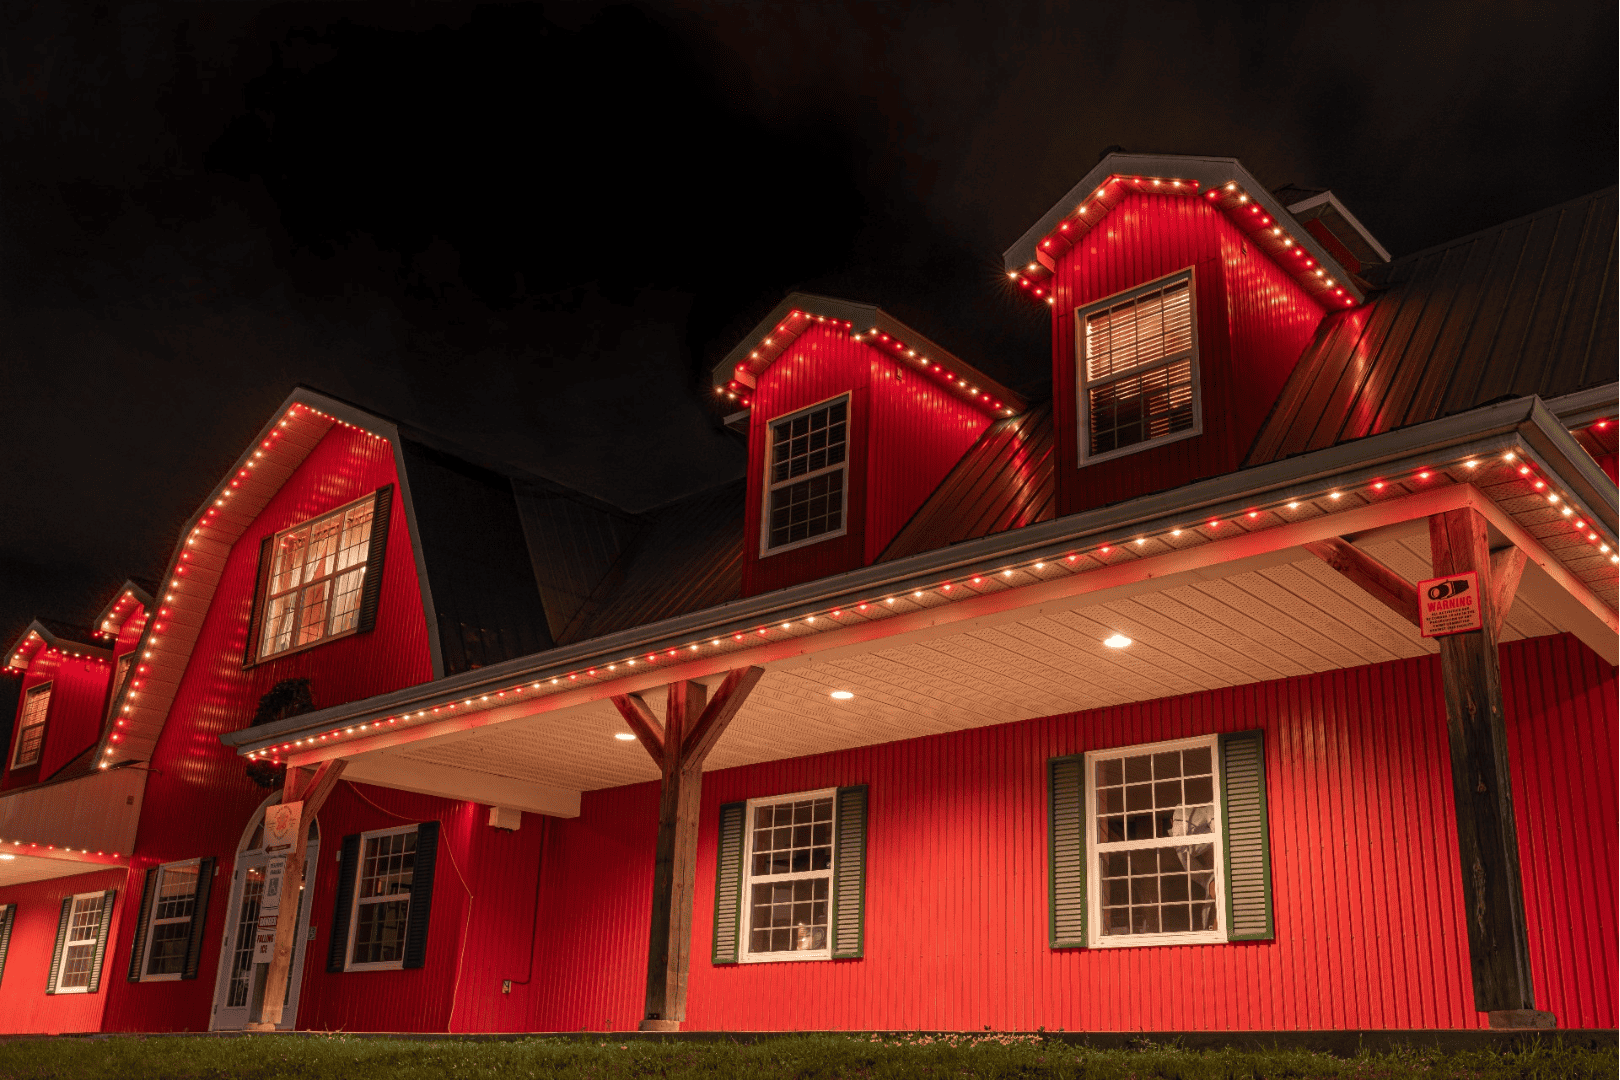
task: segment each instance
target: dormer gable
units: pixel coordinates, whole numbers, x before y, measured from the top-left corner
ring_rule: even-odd
[[[0,788],[9,789],[45,781],[93,745],[101,728],[111,675],[112,649],[97,642],[91,629],[43,618],[33,620],[7,652],[5,671],[20,678],[19,696]]]
[[[714,369],[716,395],[739,406],[728,422],[748,431],[749,481],[743,542],[743,594],[750,595],[871,564],[990,423],[1025,411],[1025,401],[1016,393],[875,306],[797,292],[788,297]]]
[[[1054,461],[1058,515],[1070,514],[1237,470],[1298,359],[1330,312],[1355,309],[1367,287],[1235,159],[1111,154],[1004,254],[1009,280],[1018,291],[1049,309],[1052,322]]]

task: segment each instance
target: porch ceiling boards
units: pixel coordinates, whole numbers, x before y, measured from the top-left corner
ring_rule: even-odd
[[[985,620],[773,664],[708,760],[708,769],[719,769],[1409,657],[1438,651],[1417,630],[1320,560],[1293,550],[1270,557],[1265,565],[1099,603],[1054,604]],[[626,726],[610,702],[600,701],[394,748],[391,757],[584,791],[658,779],[658,771],[635,743],[613,740]],[[1426,529],[1410,528],[1363,548],[1412,580],[1429,575]],[[1503,640],[1554,634],[1559,629],[1537,601],[1521,594],[1508,614]],[[1134,640],[1126,650],[1109,649],[1101,641],[1117,631]],[[663,693],[655,688],[642,695],[661,714]],[[828,697],[832,690],[850,690],[856,697],[842,703]]]

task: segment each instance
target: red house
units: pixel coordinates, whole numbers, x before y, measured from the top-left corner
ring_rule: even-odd
[[[715,398],[750,448],[745,480],[635,515],[309,390],[296,390],[201,503],[160,582],[126,584],[87,630],[38,619],[5,656],[22,687],[0,794],[0,1029],[19,1032],[263,1029],[482,1031],[674,1029],[1213,1029],[1615,1027],[1617,604],[1615,189],[1395,260],[1329,192],[1266,189],[1235,160],[1112,154],[1006,252],[1007,287],[1051,311],[1052,396],[1031,402],[874,306],[792,294],[716,370]]]

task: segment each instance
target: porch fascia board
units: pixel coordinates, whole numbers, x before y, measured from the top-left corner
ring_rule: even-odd
[[[1616,499],[1598,480],[1602,473],[1539,398],[1515,400],[1306,454],[1078,515],[1060,518],[812,582],[372,698],[220,736],[244,755],[310,734],[455,702],[532,681],[539,682],[638,653],[662,651],[698,638],[726,636],[881,595],[934,587],[940,579],[995,571],[1010,561],[1056,560],[1076,547],[1167,530],[1195,519],[1233,517],[1256,503],[1318,497],[1327,489],[1360,487],[1382,474],[1435,464],[1439,457],[1461,458],[1526,452],[1548,474],[1575,491],[1594,493],[1585,510],[1593,528],[1615,547]],[[554,710],[665,684],[902,634],[1123,584],[1130,577],[1152,580],[1472,505],[1528,553],[1531,563],[1560,585],[1585,624],[1579,635],[1605,657],[1614,657],[1620,624],[1612,610],[1489,498],[1464,483],[1207,543],[1193,548],[963,600],[935,608],[617,677],[584,687],[375,735],[357,735],[336,745],[284,753],[282,759],[305,764]]]

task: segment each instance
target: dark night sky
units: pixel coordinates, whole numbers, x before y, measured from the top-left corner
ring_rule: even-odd
[[[294,383],[305,383],[636,509],[739,475],[742,449],[702,403],[708,368],[792,287],[876,302],[1002,380],[1038,391],[1048,368],[1044,313],[1013,301],[1000,274],[999,253],[1093,166],[1103,148],[1238,156],[1264,183],[1329,186],[1397,256],[1613,183],[1616,163],[1616,17],[1614,4],[1080,4],[819,2],[481,7],[451,4],[0,4],[0,437],[9,482],[0,527],[0,635],[8,642],[35,613],[84,621],[126,575],[159,575],[179,527]]]

